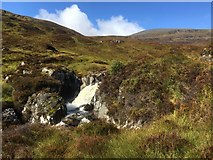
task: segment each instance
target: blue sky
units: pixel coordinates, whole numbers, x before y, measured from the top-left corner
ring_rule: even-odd
[[[78,25],[83,25],[85,20],[90,22],[85,22],[85,24],[91,27],[90,29],[94,29],[90,34],[111,34],[103,31],[109,29],[109,27],[115,24],[114,28],[111,27],[112,33],[120,32],[115,28],[119,26],[123,27],[123,30],[129,30],[133,32],[138,30],[160,28],[189,28],[204,29],[211,28],[211,3],[207,2],[202,3],[200,2],[175,2],[171,3],[161,2],[158,3],[154,2],[120,3],[101,2],[103,3],[94,2],[84,3],[86,2],[72,3],[68,2],[64,3],[59,2],[35,3],[37,2],[31,3],[16,2],[8,3],[4,2],[2,5],[3,9],[19,14],[34,17],[37,15],[37,19],[38,18],[49,20],[60,24],[72,29],[79,30],[77,31],[81,32],[82,27],[77,25],[70,22],[69,21],[69,16],[66,17],[66,20],[62,21],[59,19],[63,16],[56,13],[56,10],[64,11],[66,7],[67,8],[73,6],[68,12],[71,15],[75,15],[80,17],[79,20],[82,20],[82,23]],[[46,14],[40,12],[40,9],[44,9]],[[121,27],[120,34],[125,34]],[[55,19],[50,15],[54,14]],[[84,16],[85,14],[88,20],[86,20]],[[70,17],[73,21],[76,19],[71,17]],[[89,29],[84,29],[84,32]],[[72,5],[76,4],[75,7]],[[97,22],[98,18],[100,20]],[[112,15],[114,18],[113,20]]]

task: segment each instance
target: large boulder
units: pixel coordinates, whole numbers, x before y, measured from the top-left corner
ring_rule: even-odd
[[[60,122],[63,117],[67,114],[67,110],[65,105],[64,104],[64,100],[56,93],[50,93],[46,91],[43,90],[36,93],[29,97],[27,103],[26,103],[22,112],[24,120],[31,123],[36,123],[51,124],[55,124]]]

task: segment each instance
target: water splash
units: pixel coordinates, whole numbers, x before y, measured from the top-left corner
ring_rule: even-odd
[[[86,86],[86,87],[82,89],[78,95],[72,103],[67,103],[67,109],[68,113],[73,112],[80,110],[80,106],[87,104],[91,104],[92,101],[98,88],[98,83],[94,83],[96,84]]]

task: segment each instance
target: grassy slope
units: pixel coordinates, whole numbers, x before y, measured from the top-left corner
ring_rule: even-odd
[[[52,157],[56,158],[63,157],[144,157],[161,158],[170,157],[183,157],[187,158],[200,157],[212,157],[211,128],[209,107],[212,99],[211,89],[207,87],[196,101],[202,110],[202,115],[196,114],[193,116],[188,112],[199,113],[199,109],[195,111],[191,110],[192,106],[187,106],[177,109],[173,112],[163,116],[157,120],[152,121],[139,130],[125,130],[115,131],[112,126],[105,124],[98,125],[93,123],[77,128],[57,128],[46,126],[41,127],[36,125],[28,126],[17,126],[6,129],[3,133],[3,156],[12,158],[17,157]],[[80,75],[86,74],[90,71],[95,71],[109,69],[115,61],[120,61],[125,64],[132,62],[145,60],[148,65],[153,66],[154,62],[147,59],[161,60],[174,52],[177,56],[181,53],[188,57],[189,65],[196,63],[201,66],[201,71],[205,70],[210,71],[211,64],[200,62],[199,57],[202,46],[182,45],[173,45],[144,42],[130,38],[120,37],[101,37],[87,38],[75,32],[56,25],[52,23],[33,19],[25,17],[15,16],[9,13],[3,13],[3,33],[4,37],[3,46],[9,49],[8,51],[3,51],[3,75],[13,74],[19,64],[23,61],[31,63],[34,65],[38,64],[42,65],[62,65],[74,70]],[[3,81],[3,97],[2,101],[11,101],[12,87]],[[51,51],[47,51],[45,47],[48,43],[60,51],[56,53]],[[114,39],[120,39],[125,41],[117,45],[109,41]],[[131,75],[133,79],[144,75],[137,75],[135,70]],[[131,85],[127,85],[127,90],[135,87]],[[137,68],[143,68],[143,62]],[[167,70],[174,74],[172,68]],[[178,93],[179,90],[174,89],[174,93]],[[171,67],[167,62],[166,67]],[[157,68],[152,68],[154,72]],[[157,77],[159,73],[153,75]],[[194,68],[188,68],[189,71]],[[110,134],[106,134],[109,130]]]
[[[103,123],[97,124],[97,122],[81,126],[77,128],[59,128],[53,127],[32,125],[30,126],[21,126],[9,128],[3,133],[3,157],[12,158],[28,158],[32,157],[39,158],[97,158],[103,157],[108,158],[137,158],[135,157],[148,158],[211,158],[212,156],[211,132],[210,127],[211,122],[193,123],[190,118],[177,112],[175,113],[164,117],[157,121],[154,121],[148,125],[145,125],[141,130],[124,130],[116,131],[113,127]]]

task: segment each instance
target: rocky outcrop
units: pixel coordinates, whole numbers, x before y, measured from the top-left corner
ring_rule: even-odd
[[[140,120],[136,121],[129,119],[131,120],[126,119],[125,121],[122,121],[118,118],[114,118],[117,116],[112,116],[108,113],[109,111],[107,103],[104,101],[106,94],[100,92],[99,88],[94,96],[93,103],[95,107],[94,110],[95,117],[99,118],[97,119],[102,119],[109,123],[115,124],[114,125],[118,128],[131,128],[138,129],[142,127],[143,126],[143,122]],[[123,95],[122,97],[121,92],[119,92],[118,100],[119,98],[123,99]],[[124,115],[123,118],[126,118]],[[125,113],[121,113],[124,114],[125,116]]]
[[[50,86],[48,81],[43,88],[41,86],[41,90],[31,90],[35,92],[27,98],[28,99],[21,113],[25,122],[35,123],[54,124],[59,124],[71,126],[76,126],[82,123],[88,123],[93,120],[98,118],[102,118],[109,119],[106,115],[107,109],[104,102],[103,102],[99,93],[99,86],[105,75],[105,72],[96,74],[97,73],[91,73],[80,80],[75,74],[75,73],[66,69],[55,69],[48,67],[44,67],[40,70],[40,74],[46,77],[53,79],[50,84]],[[34,74],[32,70],[32,77]],[[45,84],[42,82],[42,86]]]
[[[82,89],[87,86],[92,85],[94,85],[96,83],[101,83],[101,82],[103,79],[106,73],[104,72],[100,72],[102,73],[91,73],[86,76],[82,77],[81,79],[82,83],[81,88]]]
[[[58,96],[62,98],[64,102],[72,101],[78,94],[80,90],[81,82],[81,81],[76,75],[74,72],[64,68],[55,67],[51,66],[37,65],[34,66],[28,63],[24,62],[22,62],[10,79],[13,90],[12,94],[13,100],[15,107],[14,107],[18,114],[18,115],[22,115],[22,111],[30,96],[31,96],[35,93],[48,89],[50,94],[54,93]]]
[[[67,113],[66,107],[62,98],[55,93],[49,93],[45,91],[41,91],[39,92],[38,92],[29,97],[29,98],[23,109],[22,113],[25,121],[32,123],[33,123],[54,124],[59,123],[61,120]]]
[[[64,70],[60,69],[58,69],[54,71],[51,76],[52,77],[55,79],[60,81],[61,85],[58,92],[59,92],[59,95],[66,101],[72,101],[77,96],[80,91],[81,81],[76,75],[73,71]]]
[[[105,110],[101,110],[101,114],[99,114],[99,111],[102,105],[102,102],[99,96],[99,85],[104,77],[105,73],[100,73],[98,74],[92,73],[82,78],[82,83],[81,90],[76,98],[71,102],[66,104],[67,108],[68,115],[64,118],[63,118],[61,123],[57,125],[61,125],[76,126],[82,123],[88,123],[93,120],[99,118],[104,117],[103,114],[105,114]]]

